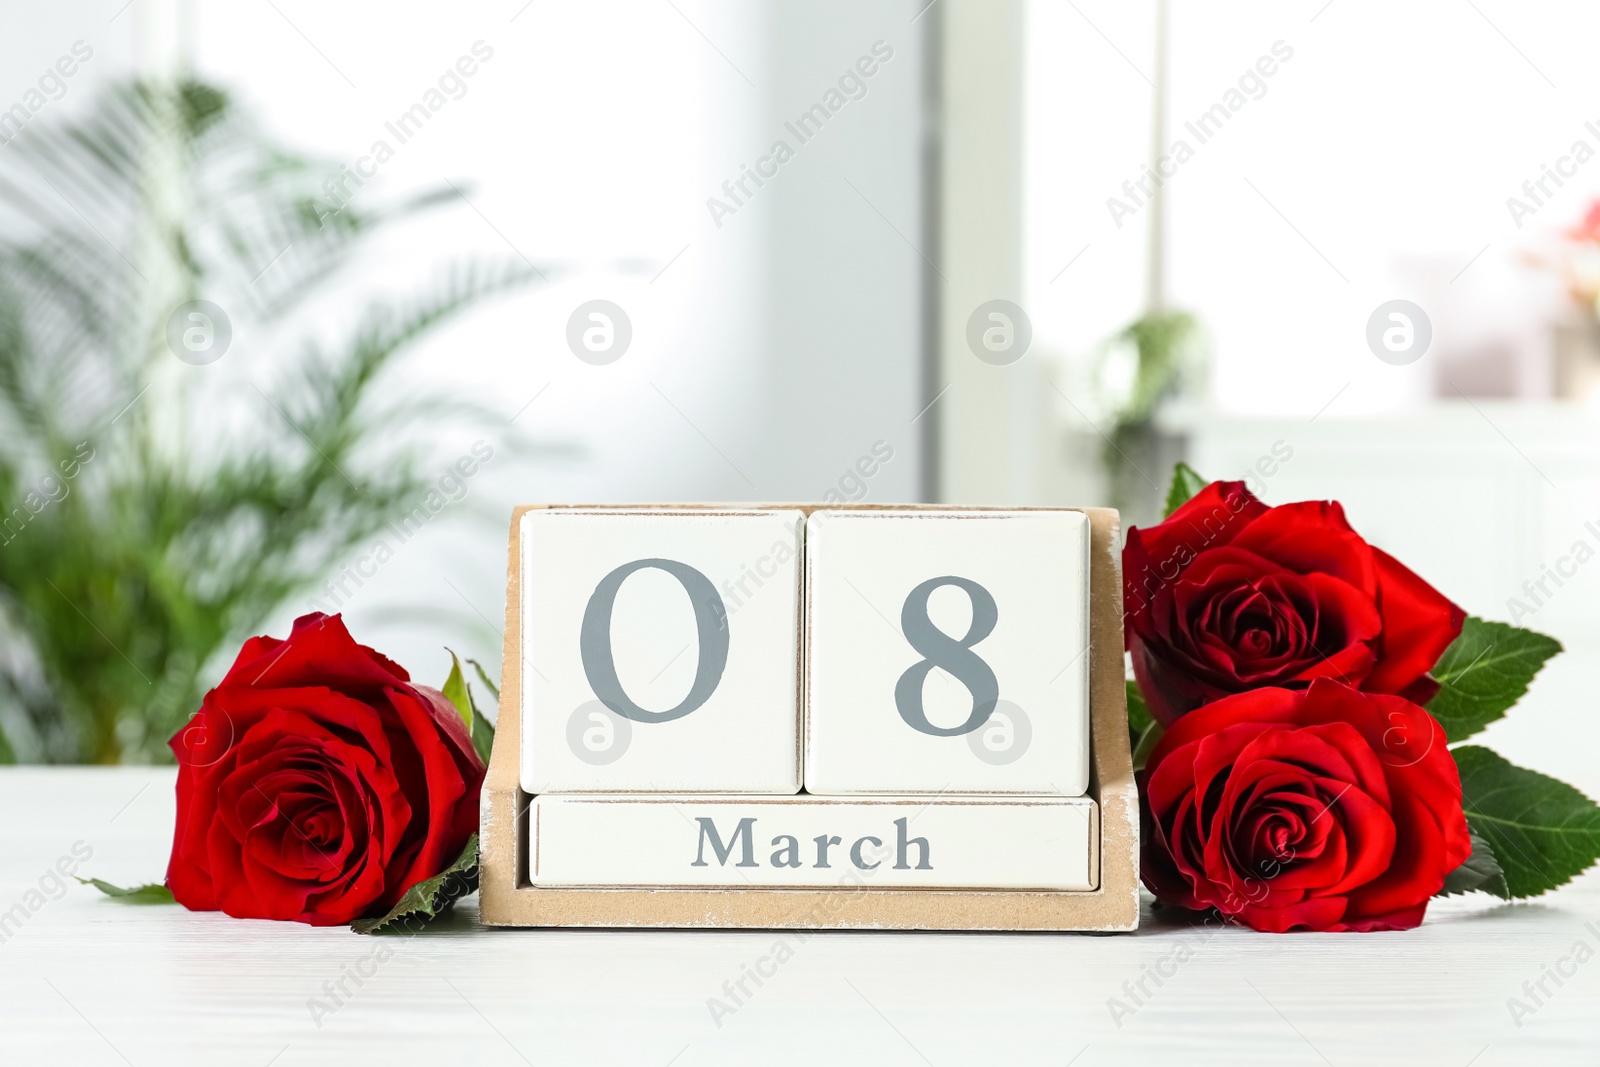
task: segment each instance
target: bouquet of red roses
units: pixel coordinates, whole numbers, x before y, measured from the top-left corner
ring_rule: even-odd
[[[1127,686],[1142,810],[1142,879],[1158,900],[1267,931],[1407,929],[1420,923],[1431,897],[1478,889],[1509,900],[1537,895],[1570,880],[1600,857],[1600,808],[1578,790],[1463,741],[1507,713],[1560,644],[1538,633],[1470,617],[1412,571],[1356,534],[1337,502],[1314,501],[1267,507],[1239,482],[1205,482],[1180,464],[1162,524],[1130,529],[1123,554],[1126,644],[1135,678]]]

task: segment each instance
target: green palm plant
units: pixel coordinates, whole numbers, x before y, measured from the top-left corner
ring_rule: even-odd
[[[536,268],[457,268],[422,296],[367,308],[350,337],[334,348],[310,339],[313,304],[374,234],[456,195],[430,194],[382,209],[359,209],[334,195],[339,167],[283,149],[223,91],[207,85],[140,82],[109,90],[81,120],[54,127],[31,125],[0,161],[0,452],[0,760],[103,761],[166,759],[165,741],[198,704],[208,667],[287,598],[320,580],[332,563],[414,502],[425,487],[410,433],[451,413],[448,401],[401,394],[385,371],[423,335],[486,298],[525,284]],[[248,360],[246,388],[184,351],[183,336],[220,347],[227,327],[205,306],[195,319],[186,304],[206,300],[232,325],[234,360]]]

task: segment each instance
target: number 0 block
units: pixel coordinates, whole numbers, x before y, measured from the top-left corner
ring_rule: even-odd
[[[799,600],[803,514],[795,510],[649,509],[547,509],[528,512],[522,519],[522,787],[528,792],[703,792],[796,793],[799,788]]]
[[[806,789],[812,794],[984,793],[1080,796],[1088,784],[1088,521],[1077,511],[817,511],[807,526]]]

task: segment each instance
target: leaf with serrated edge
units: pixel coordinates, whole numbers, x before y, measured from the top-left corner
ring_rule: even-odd
[[[478,834],[473,834],[460,855],[452,865],[440,874],[413,885],[401,898],[392,910],[382,917],[358,920],[351,925],[356,934],[386,933],[402,924],[413,931],[444,912],[457,900],[478,888]]]
[[[470,733],[472,729],[474,716],[471,701],[460,660],[453,651],[447,649],[450,653],[453,667],[440,691],[452,704],[461,716]]]
[[[112,899],[131,904],[168,904],[175,903],[175,898],[170,889],[162,884],[147,884],[129,888],[120,887],[97,878],[85,878],[74,876],[80,884],[91,885]]]
[[[466,688],[468,701],[472,711],[472,719],[470,727],[470,735],[475,750],[486,766],[489,760],[495,732],[492,724],[476,706],[470,683]]]
[[[1180,462],[1175,465],[1173,475],[1166,498],[1163,518],[1169,517],[1185,503],[1207,486],[1210,483],[1185,463]]]
[[[483,666],[476,659],[469,659],[465,661],[474,668],[481,682],[498,703],[500,697],[500,688],[492,682]]]
[[[486,767],[490,759],[495,733],[494,728],[487,719],[480,715],[475,720],[471,738],[475,751]]]
[[[1441,686],[1439,693],[1427,704],[1427,710],[1444,726],[1450,743],[1463,741],[1505,714],[1522,696],[1545,662],[1563,649],[1559,642],[1540,633],[1468,616],[1459,635],[1435,665],[1430,674]]]
[[[1533,897],[1565,883],[1592,866],[1600,855],[1600,806],[1571,785],[1511,763],[1485,747],[1470,745],[1451,749],[1461,774],[1464,810],[1471,830],[1488,841],[1504,873],[1509,898]]]
[[[1488,841],[1475,833],[1470,834],[1472,851],[1467,860],[1448,876],[1436,896],[1450,896],[1480,890],[1507,900],[1510,895],[1503,872]]]

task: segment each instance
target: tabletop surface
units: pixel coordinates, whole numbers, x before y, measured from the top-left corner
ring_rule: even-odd
[[[1435,903],[1423,927],[1406,933],[1269,935],[1175,924],[1145,911],[1137,934],[1109,935],[487,930],[477,925],[475,897],[423,934],[388,938],[113,901],[75,882],[63,893],[50,876],[61,857],[90,854],[78,873],[124,884],[161,880],[174,812],[173,769],[0,768],[0,1063],[11,1064],[485,1064],[626,1064],[632,1067],[765,1064],[1001,1065],[1206,1064],[1437,1064],[1443,1067],[1600,1063],[1600,927],[1600,877],[1594,873],[1536,902],[1506,905],[1479,894]]]

